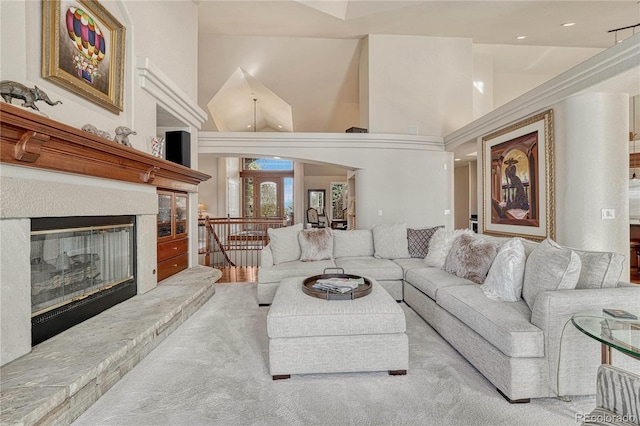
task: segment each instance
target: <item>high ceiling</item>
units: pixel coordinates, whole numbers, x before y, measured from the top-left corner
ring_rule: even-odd
[[[607,31],[640,23],[640,6],[637,0],[623,1],[458,1],[350,0],[288,0],[274,1],[268,0],[248,1],[200,0],[199,5],[199,32],[212,34],[278,36],[329,38],[359,38],[369,34],[417,35],[472,38],[476,44],[513,44],[524,45],[607,48],[615,42],[615,34]],[[619,39],[632,35],[633,29],[618,32]],[[562,27],[566,23],[576,23],[569,27]],[[517,36],[527,36],[517,41]]]
[[[199,6],[200,52],[213,59],[202,58],[202,63],[216,68],[206,68],[199,80],[199,96],[203,108],[216,94],[236,69],[241,67],[288,102],[294,110],[294,131],[322,131],[323,122],[319,118],[327,119],[331,114],[339,115],[341,111],[316,111],[318,105],[339,105],[354,101],[350,97],[355,93],[357,103],[357,67],[331,72],[345,81],[340,93],[329,93],[326,86],[329,73],[326,68],[307,59],[303,64],[290,61],[289,56],[301,57],[301,50],[289,51],[300,45],[300,40],[338,39],[344,42],[361,38],[369,34],[415,35],[471,38],[476,52],[490,52],[493,59],[493,72],[502,75],[536,74],[543,81],[561,73],[606,48],[634,34],[633,28],[622,30],[615,34],[608,31],[640,24],[640,2],[636,0],[622,1],[511,1],[323,0],[194,0]],[[215,39],[213,46],[209,37],[241,36],[270,36],[287,37],[298,40],[282,44],[281,51],[273,47],[274,41],[268,37],[259,40],[249,37],[244,40]],[[275,78],[278,69],[272,63],[279,59],[305,78],[291,76],[281,85]],[[236,131],[245,131],[251,122],[253,104],[247,101],[243,107],[227,105],[228,114],[244,109],[243,120]],[[303,80],[316,82],[303,90],[305,99],[297,99],[296,84]],[[494,93],[494,108],[511,99]],[[351,58],[343,46],[342,60]],[[223,42],[232,42],[226,49],[219,46]],[[306,117],[317,121],[310,124]]]

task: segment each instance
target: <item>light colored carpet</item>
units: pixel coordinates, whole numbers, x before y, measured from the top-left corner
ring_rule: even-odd
[[[216,294],[199,310],[79,418],[73,425],[398,425],[577,425],[576,415],[589,413],[595,406],[595,397],[581,397],[567,403],[552,398],[532,400],[530,404],[511,405],[504,400],[487,380],[469,364],[414,312],[404,304],[410,347],[410,368],[406,376],[389,376],[386,372],[292,376],[290,380],[272,381],[268,368],[268,341],[266,333],[266,317],[269,307],[258,307],[255,298],[255,283],[240,284],[216,284]]]

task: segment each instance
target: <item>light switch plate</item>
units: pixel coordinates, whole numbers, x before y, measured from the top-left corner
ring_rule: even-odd
[[[601,209],[602,219],[615,219],[615,209]]]

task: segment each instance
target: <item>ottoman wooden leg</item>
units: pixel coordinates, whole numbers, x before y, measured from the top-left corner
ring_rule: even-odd
[[[273,377],[272,375],[272,380],[279,380],[290,379],[291,375],[274,375]]]
[[[389,370],[389,375],[394,376],[402,375],[406,375],[407,374],[407,370]]]

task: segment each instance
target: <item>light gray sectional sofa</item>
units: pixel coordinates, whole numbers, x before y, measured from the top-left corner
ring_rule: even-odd
[[[577,330],[569,321],[575,312],[591,309],[614,308],[640,312],[640,286],[618,281],[623,269],[624,256],[614,253],[589,252],[522,240],[526,258],[524,299],[512,302],[491,299],[486,296],[481,286],[468,279],[427,264],[423,258],[412,258],[397,248],[399,240],[406,239],[406,227],[393,225],[382,232],[378,229],[349,231],[334,231],[331,259],[315,261],[300,261],[301,252],[282,255],[282,239],[271,239],[271,244],[263,249],[257,291],[259,304],[270,304],[281,279],[294,276],[308,276],[322,274],[325,268],[340,267],[347,273],[375,278],[396,300],[405,302],[485,376],[506,398],[514,402],[531,398],[593,394],[597,369],[600,364],[600,345]],[[638,372],[637,361],[622,355],[615,357],[614,362]],[[486,236],[474,236],[474,238],[493,242],[498,249],[508,239]],[[576,269],[553,272],[564,256]],[[559,283],[572,273],[576,276],[571,289],[564,289]],[[539,254],[543,252],[543,246],[552,256],[551,260]],[[291,227],[288,232],[297,235],[302,229]],[[294,239],[288,234],[288,244],[293,245]],[[540,278],[531,275],[535,269]],[[533,292],[532,286],[542,286]],[[563,254],[554,255],[553,249]]]

